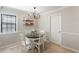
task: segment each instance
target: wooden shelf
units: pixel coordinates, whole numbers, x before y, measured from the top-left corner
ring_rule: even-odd
[[[22,20],[24,21],[24,25],[29,26],[35,25],[34,24],[34,20]]]
[[[34,20],[22,20],[25,22],[34,22]]]

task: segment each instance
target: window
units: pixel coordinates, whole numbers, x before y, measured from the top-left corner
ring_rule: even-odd
[[[16,17],[17,16],[13,15],[1,14],[1,32],[5,33],[8,32],[15,32],[16,30]]]

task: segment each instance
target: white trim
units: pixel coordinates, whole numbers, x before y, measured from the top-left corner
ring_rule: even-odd
[[[49,25],[50,23],[49,27],[50,35],[49,33],[50,37],[50,41],[52,39],[51,34],[51,15],[50,17],[50,21]]]
[[[66,8],[69,8],[69,6],[65,6],[65,7],[58,8],[53,10],[47,11],[43,13],[40,14],[49,14],[62,10]]]
[[[0,12],[0,17],[1,16],[1,14],[7,14],[16,16],[16,31],[18,31],[18,21],[19,19],[18,18],[17,11],[21,12],[21,11],[14,8],[9,7],[7,6],[3,6],[3,7]],[[0,34],[11,34],[7,32],[5,33],[1,33],[0,31]],[[7,10],[6,12],[6,9],[10,9],[8,10],[10,10],[10,12]],[[0,18],[0,22],[1,22],[1,18]],[[0,29],[1,31],[1,27]],[[12,33],[14,33],[13,31]],[[11,11],[12,10],[12,13]],[[0,24],[0,26],[1,26],[1,25]]]
[[[62,47],[66,48],[75,52],[79,53],[79,50],[74,49],[67,46],[61,44]],[[79,35],[79,33],[75,33],[69,32],[60,32],[63,34],[74,35]]]
[[[75,35],[79,35],[79,33],[75,33],[69,32],[60,32],[63,34]]]
[[[12,34],[18,33],[16,32],[7,32],[5,33],[0,33],[0,35]]]
[[[62,45],[61,44],[51,40],[49,41],[58,45]]]
[[[63,45],[55,42],[53,40],[52,43],[54,43],[62,47],[72,51],[78,53],[79,53],[79,50],[76,50],[74,49]]]
[[[15,8],[9,6],[5,6],[5,7],[18,11],[28,13],[28,11],[22,10]]]
[[[70,50],[74,52],[79,53],[79,50],[76,50],[72,48],[62,45],[59,45],[62,47]]]

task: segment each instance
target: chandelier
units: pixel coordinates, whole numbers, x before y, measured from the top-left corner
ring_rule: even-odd
[[[36,7],[33,7],[34,11],[32,15],[34,19],[39,19],[40,17],[40,15],[37,11]]]
[[[28,12],[28,19],[40,19],[40,15],[37,11],[37,8],[35,7],[33,7],[33,12]]]
[[[31,20],[37,21],[35,20],[40,19],[40,15],[37,11],[37,9],[38,8],[34,7],[33,8],[34,11],[32,12],[28,12],[27,17],[26,14],[24,18],[22,19],[26,20],[24,21]]]

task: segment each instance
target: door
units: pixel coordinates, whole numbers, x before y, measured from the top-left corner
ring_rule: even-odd
[[[61,44],[61,14],[60,13],[56,13],[50,16],[50,26],[51,38],[52,41],[58,44]]]

